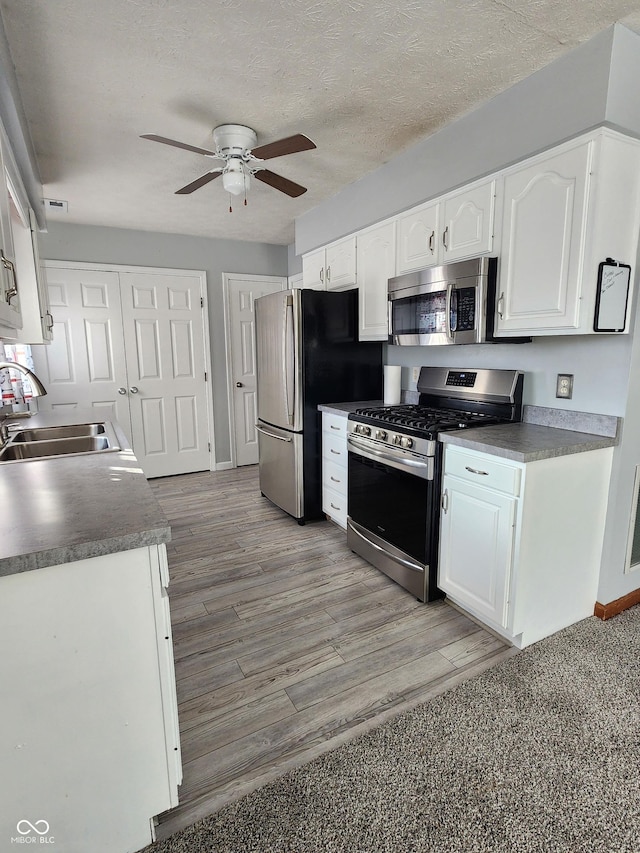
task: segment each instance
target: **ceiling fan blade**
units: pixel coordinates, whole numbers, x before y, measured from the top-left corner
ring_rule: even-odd
[[[163,143],[175,147],[180,148],[197,153],[205,155],[210,155],[215,156],[215,152],[167,138],[156,134],[142,134],[141,138]]]
[[[178,190],[177,190],[175,194],[189,194],[217,178],[222,174],[222,169],[214,171],[208,172],[196,179],[192,182]]]
[[[302,134],[296,134],[252,149],[251,153],[256,157],[264,160],[307,150],[315,149],[316,145],[312,141]]]
[[[284,193],[292,197],[298,197],[305,193],[308,189],[269,170],[261,169],[253,174],[255,178]]]

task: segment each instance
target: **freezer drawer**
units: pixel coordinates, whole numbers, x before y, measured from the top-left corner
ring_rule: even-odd
[[[256,426],[259,438],[259,479],[261,492],[274,503],[296,518],[303,518],[303,433],[293,433],[259,422]]]

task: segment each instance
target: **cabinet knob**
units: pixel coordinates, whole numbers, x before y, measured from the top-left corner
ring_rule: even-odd
[[[122,395],[126,395],[127,391],[125,387],[119,387],[118,390],[118,394]]]
[[[135,394],[139,393],[139,389],[135,386],[131,386],[130,389],[129,388],[131,394]]]
[[[235,383],[237,388],[241,388],[244,387],[242,382],[239,381]]]

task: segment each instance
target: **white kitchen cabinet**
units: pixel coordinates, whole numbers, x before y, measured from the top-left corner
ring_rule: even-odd
[[[469,186],[412,210],[398,218],[396,273],[400,274],[426,267],[490,253],[493,248],[493,240],[495,197],[495,180],[490,180]]]
[[[3,736],[0,753],[3,776],[12,783],[4,787],[0,828],[5,839],[15,835],[19,819],[45,820],[57,846],[69,853],[136,851],[153,841],[152,817],[178,803],[177,788],[182,779],[171,631],[166,594],[168,579],[164,544],[120,552],[0,577],[0,633],[3,648],[12,651],[0,657],[0,680],[3,686]]]
[[[352,236],[338,241],[313,252],[303,255],[303,288],[336,290],[356,286],[356,237]]]
[[[0,338],[7,339],[16,339],[16,330],[22,327],[22,319],[13,239],[12,222],[12,202],[9,190],[10,170],[12,163],[12,157],[3,131],[0,127]],[[12,181],[15,187],[17,177],[14,173]]]
[[[322,416],[322,504],[323,512],[340,526],[346,530],[347,518],[347,486],[348,478],[347,417],[323,411]]]
[[[357,279],[359,298],[359,340],[388,340],[388,279],[394,277],[396,264],[395,251],[396,221],[391,221],[359,233],[357,237]]]
[[[521,648],[593,614],[601,556],[612,448],[551,458],[527,463],[519,463],[470,449],[449,445],[445,448],[438,583],[450,600]]]
[[[54,321],[50,308],[49,295],[44,266],[40,258],[38,243],[38,232],[33,210],[18,213],[17,205],[12,219],[13,227],[13,240],[15,249],[16,269],[19,283],[20,303],[23,324],[21,329],[16,331],[16,337],[21,343],[36,344],[46,344],[52,341]]]
[[[500,336],[519,335],[583,334],[593,332],[598,266],[606,257],[634,266],[640,222],[640,143],[608,130],[600,130],[526,161],[504,172],[500,262],[496,314],[496,334]]]

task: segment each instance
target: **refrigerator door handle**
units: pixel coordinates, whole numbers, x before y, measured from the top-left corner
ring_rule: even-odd
[[[284,303],[284,309],[285,313],[284,320],[283,358],[284,383],[286,414],[289,425],[293,425],[295,401],[293,391],[295,387],[295,382],[291,383],[290,381],[294,363],[292,350],[294,342],[293,321],[293,299],[289,296]]]
[[[268,431],[261,427],[257,424],[255,424],[255,427],[258,432],[263,434],[271,438],[274,438],[280,441],[287,442],[291,443],[292,439],[291,437],[284,437]]]

